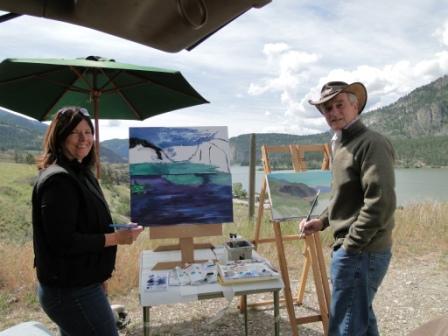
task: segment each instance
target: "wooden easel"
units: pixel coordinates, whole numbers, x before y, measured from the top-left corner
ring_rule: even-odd
[[[189,264],[197,262],[204,262],[207,260],[194,260],[194,249],[200,249],[211,248],[212,244],[208,243],[196,244],[194,242],[194,237],[213,236],[221,236],[223,232],[222,229],[222,224],[177,224],[179,225],[152,227],[150,229],[150,239],[155,239],[178,238],[180,243],[172,245],[162,245],[154,249],[154,251],[161,251],[180,250],[181,254],[181,262],[163,262],[156,264],[153,269],[157,270],[164,269],[171,269],[177,266],[185,266],[185,264]]]
[[[261,225],[264,215],[264,203],[266,199],[267,192],[267,183],[264,178],[259,198],[259,205],[255,231],[255,236],[253,242],[256,248],[263,243],[276,243],[279,264],[283,282],[284,282],[284,297],[281,301],[285,302],[291,326],[292,335],[298,336],[298,325],[314,322],[322,321],[325,336],[328,332],[328,319],[330,299],[330,292],[319,232],[305,237],[305,245],[304,252],[305,260],[295,300],[293,298],[284,245],[284,241],[288,241],[301,239],[298,234],[292,235],[283,235],[281,229],[280,221],[275,220],[271,220],[274,231],[274,238],[260,238]],[[324,155],[321,167],[322,170],[328,170],[330,161],[330,153],[328,145],[324,145],[296,145],[274,146],[262,146],[261,150],[262,154],[262,160],[265,174],[271,173],[271,167],[269,154],[274,153],[286,153],[291,155],[293,169],[298,172],[306,170],[307,168],[304,156],[306,152],[320,152]],[[319,306],[319,314],[300,317],[296,317],[294,308],[294,304],[302,305],[305,289],[310,267],[313,271],[313,275]],[[272,304],[271,300],[250,305],[259,305]]]

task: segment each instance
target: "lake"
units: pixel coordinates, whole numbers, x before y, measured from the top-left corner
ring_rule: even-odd
[[[448,201],[448,168],[421,168],[417,169],[396,169],[396,182],[397,204],[402,205],[427,201]],[[248,176],[249,174],[249,167],[245,166],[231,166],[232,178],[232,183],[241,182],[245,191],[249,190]],[[262,179],[264,178],[264,172],[257,169],[256,176],[256,185],[255,189],[256,193],[260,192]]]

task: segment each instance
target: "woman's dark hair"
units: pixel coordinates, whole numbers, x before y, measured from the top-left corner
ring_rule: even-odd
[[[66,139],[82,120],[86,120],[94,135],[94,128],[88,112],[85,108],[73,106],[69,106],[60,109],[56,114],[46,132],[43,143],[43,152],[37,160],[38,170],[43,169],[56,162],[63,153],[63,146]],[[83,164],[92,167],[96,164],[96,159],[95,146],[93,145],[88,155],[83,160]]]

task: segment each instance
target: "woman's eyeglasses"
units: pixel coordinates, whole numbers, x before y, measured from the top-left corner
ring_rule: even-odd
[[[90,115],[87,109],[82,107],[66,107],[64,108],[63,108],[58,111],[58,115],[64,115],[65,113],[70,111],[74,113],[73,114],[77,113],[81,113],[83,116],[91,118],[90,117]]]

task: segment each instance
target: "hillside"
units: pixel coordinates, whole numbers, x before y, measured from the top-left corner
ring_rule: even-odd
[[[14,149],[31,150],[41,147],[43,136],[47,127],[47,125],[31,119],[21,117],[5,111],[0,108],[0,150]]]
[[[443,76],[430,84],[417,88],[391,105],[366,113],[361,114],[363,121],[370,127],[387,136],[393,142],[397,155],[397,165],[404,167],[439,166],[448,166],[448,76]],[[330,138],[329,132],[310,136],[297,136],[274,134],[256,134],[257,149],[261,144],[274,145],[296,143],[327,143]],[[249,134],[230,139],[232,160],[233,163],[246,164],[249,157]],[[259,151],[256,158],[259,160]]]
[[[14,155],[11,151],[16,152],[29,152],[34,155],[41,150],[44,135],[47,128],[47,124],[34,120],[22,117],[8,112],[0,108],[0,152],[9,152],[9,156]],[[102,162],[115,163],[127,163],[127,156],[124,157],[116,152],[113,148],[117,148],[114,143],[111,147],[107,146],[101,147],[100,153]],[[125,144],[127,149],[127,140],[126,139]]]
[[[392,141],[397,153],[397,165],[404,167],[439,166],[448,166],[448,76],[444,76],[431,83],[416,89],[392,104],[362,115],[364,122],[372,128],[388,136]],[[42,123],[17,116],[0,109],[0,151],[40,151],[43,135],[47,126]],[[256,135],[257,161],[260,162],[260,153],[259,149],[263,144],[270,145],[324,143],[328,142],[330,138],[330,133],[324,133],[306,136],[273,133]],[[128,159],[128,139],[113,139],[101,142],[101,161],[112,163],[125,163]],[[244,134],[230,139],[231,160],[232,164],[248,165],[250,134]],[[319,157],[311,155],[307,160],[318,162]],[[274,163],[282,166],[284,159],[278,158]]]
[[[123,160],[125,161],[123,162],[128,162],[129,143],[128,139],[109,139],[111,140],[106,140],[102,142],[101,143],[102,148],[106,148],[111,151],[112,151]]]
[[[431,136],[448,136],[448,76],[444,76],[425,86],[419,87],[390,105],[368,113],[363,116],[365,123],[393,139],[408,139],[425,138]]]

